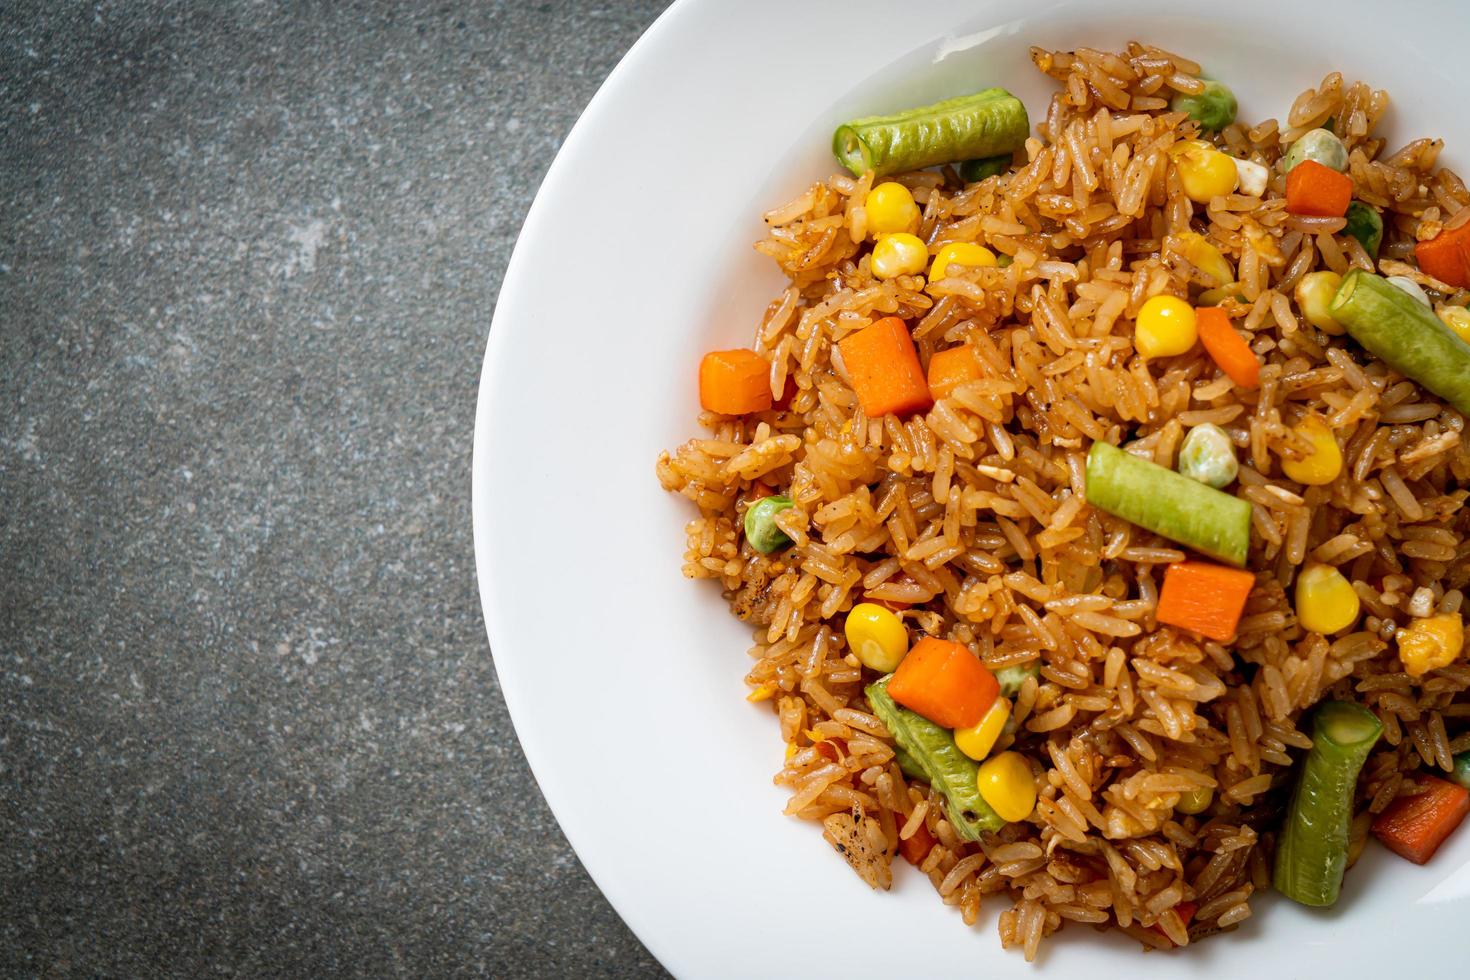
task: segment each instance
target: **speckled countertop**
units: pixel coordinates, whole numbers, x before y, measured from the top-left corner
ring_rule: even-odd
[[[660,970],[587,878],[537,791],[504,710],[481,621],[470,540],[469,460],[479,366],[502,272],[530,199],[560,142],[603,77],[663,6],[661,0],[608,4],[484,2],[18,2],[0,5],[0,817],[0,975],[636,976]]]

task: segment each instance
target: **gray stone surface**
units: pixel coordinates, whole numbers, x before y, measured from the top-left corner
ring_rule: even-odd
[[[479,365],[501,274],[530,198],[564,135],[605,74],[662,7],[660,0],[607,4],[484,2],[8,2],[0,4],[0,925],[0,975],[651,975],[660,970],[588,880],[540,797],[508,722],[485,643],[474,577],[468,494],[471,439]]]

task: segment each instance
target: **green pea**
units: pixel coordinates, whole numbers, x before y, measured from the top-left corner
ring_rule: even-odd
[[[1237,101],[1229,88],[1216,80],[1204,80],[1205,90],[1195,95],[1176,93],[1171,100],[1171,111],[1185,112],[1206,132],[1216,132],[1224,128],[1234,121],[1237,110]]]
[[[1015,697],[1028,677],[1039,678],[1039,660],[1033,660],[1026,663],[1002,668],[993,673],[1000,687],[1001,696],[1009,698]]]
[[[747,540],[755,550],[763,554],[769,554],[792,545],[792,540],[776,524],[775,519],[778,514],[793,506],[793,501],[784,495],[773,495],[761,499],[747,509],[744,519],[744,529]]]
[[[1284,172],[1289,172],[1296,166],[1305,160],[1311,160],[1340,172],[1346,172],[1348,165],[1348,153],[1342,141],[1329,130],[1318,128],[1304,133],[1288,150],[1284,158]]]
[[[1178,458],[1178,470],[1182,475],[1219,490],[1233,482],[1238,473],[1238,462],[1234,446],[1228,434],[1218,426],[1211,423],[1204,423],[1191,428],[1181,446]]]
[[[1012,256],[1002,253],[997,256],[997,267],[1002,268],[1010,266],[1014,261]]]
[[[1345,231],[1360,242],[1370,257],[1376,260],[1381,243],[1383,232],[1383,222],[1377,211],[1372,207],[1360,201],[1350,202],[1346,215],[1346,223]]]

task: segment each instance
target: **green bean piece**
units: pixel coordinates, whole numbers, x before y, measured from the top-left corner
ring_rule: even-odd
[[[1465,788],[1470,790],[1470,750],[1453,756],[1453,767],[1450,777],[1452,781]]]
[[[1470,415],[1470,348],[1430,308],[1383,277],[1354,268],[1343,278],[1329,307],[1329,313],[1363,347],[1391,367],[1450,403],[1464,415]]]
[[[1350,203],[1346,213],[1346,233],[1357,239],[1371,258],[1376,260],[1381,243],[1383,232],[1383,222],[1376,209],[1360,201],[1355,200]]]
[[[1237,111],[1237,101],[1230,89],[1222,83],[1214,80],[1204,80],[1205,88],[1201,93],[1193,95],[1180,92],[1175,93],[1170,104],[1171,111],[1186,112],[1205,132],[1216,132],[1224,128],[1234,121]]]
[[[1297,139],[1288,150],[1284,158],[1284,172],[1289,172],[1296,166],[1305,160],[1312,160],[1340,172],[1346,172],[1348,165],[1348,154],[1344,143],[1331,131],[1319,128],[1307,132]]]
[[[1000,687],[1000,696],[1008,698],[1014,698],[1021,688],[1027,678],[1039,678],[1040,659],[1029,661],[1023,664],[1008,666],[995,671],[994,676]]]
[[[1252,507],[1247,501],[1217,490],[1099,440],[1090,449],[1086,466],[1086,498],[1093,506],[1202,553],[1238,567],[1244,567],[1249,550]]]
[[[895,745],[895,759],[904,775],[910,779],[928,782],[929,778],[928,774],[919,764],[915,758],[901,747]]]
[[[1291,900],[1312,907],[1329,907],[1337,900],[1347,863],[1355,787],[1366,758],[1382,732],[1382,724],[1368,708],[1350,702],[1326,701],[1319,705],[1313,715],[1312,746],[1302,763],[1277,841],[1273,879],[1274,887]]]
[[[744,519],[745,536],[753,548],[762,554],[770,554],[789,546],[793,541],[775,523],[776,515],[793,506],[793,501],[784,495],[773,495],[761,499],[747,509]]]
[[[1011,153],[1003,155],[966,161],[960,165],[960,176],[968,183],[975,183],[996,175],[1004,173],[1010,169],[1012,158]]]
[[[978,787],[978,764],[959,750],[950,731],[897,704],[886,692],[891,673],[867,686],[865,690],[873,712],[891,732],[899,750],[906,754],[925,780],[944,797],[946,816],[962,839],[978,840],[982,832],[1000,830],[1006,823],[981,797]],[[909,773],[900,756],[900,768]]]
[[[949,163],[1011,154],[1023,145],[1029,133],[1029,120],[1023,103],[1002,88],[991,88],[980,92],[897,113],[854,120],[837,127],[833,139],[833,151],[838,161],[858,177],[870,170],[881,176]]]

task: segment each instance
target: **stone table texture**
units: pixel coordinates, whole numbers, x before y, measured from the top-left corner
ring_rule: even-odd
[[[0,976],[642,976],[661,972],[586,876],[538,793],[504,709],[485,638],[474,575],[469,501],[471,440],[479,369],[500,278],[529,202],[558,146],[593,91],[664,4],[230,0],[8,0],[0,5],[0,935]]]

